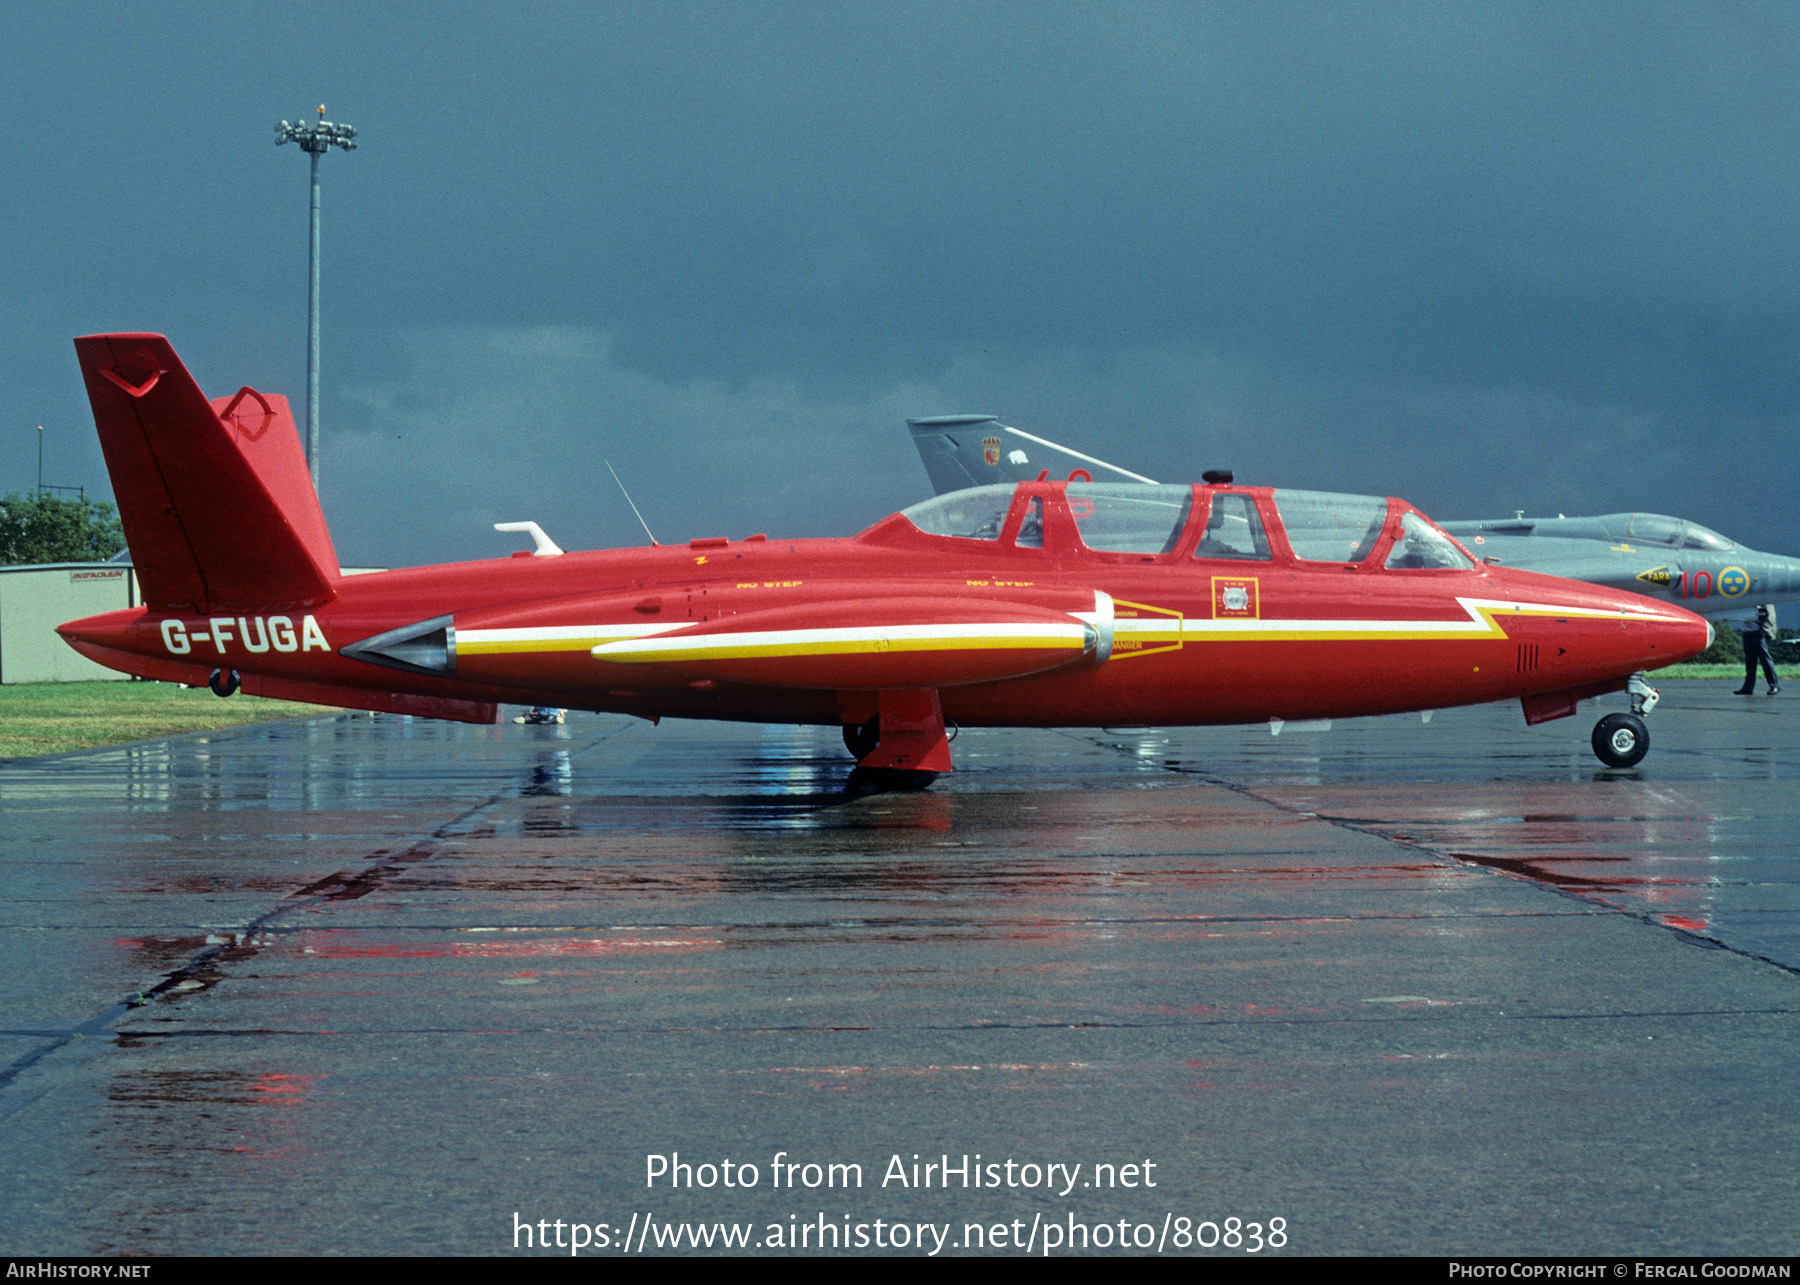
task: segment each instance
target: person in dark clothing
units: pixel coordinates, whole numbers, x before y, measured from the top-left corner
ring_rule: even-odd
[[[1738,625],[1742,638],[1746,671],[1743,685],[1735,694],[1752,696],[1759,663],[1768,683],[1768,695],[1778,694],[1780,689],[1778,676],[1771,659],[1771,646],[1778,636],[1775,611],[1770,605],[1758,606],[1756,618]]]

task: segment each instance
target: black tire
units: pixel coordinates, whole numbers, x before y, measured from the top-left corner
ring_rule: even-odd
[[[879,716],[859,725],[845,724],[842,729],[845,746],[851,755],[859,762],[875,750],[879,742]]]
[[[230,697],[239,690],[241,683],[239,672],[232,670],[214,669],[210,675],[209,686],[213,693],[222,698]]]
[[[845,783],[846,793],[853,796],[875,793],[919,791],[928,788],[936,779],[939,774],[935,772],[904,769],[880,768],[871,769],[859,767],[851,771]]]
[[[1650,739],[1646,725],[1640,717],[1627,713],[1614,713],[1597,722],[1590,741],[1595,754],[1606,766],[1614,768],[1628,768],[1636,765],[1645,757],[1650,746]]]

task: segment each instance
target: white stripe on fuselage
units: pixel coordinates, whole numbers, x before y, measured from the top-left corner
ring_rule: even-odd
[[[692,628],[691,622],[458,629],[458,650],[497,651],[562,642],[571,650],[585,648],[602,657],[609,650],[640,656],[677,651],[887,642],[1049,646],[1073,644],[1080,636],[1080,625],[1008,623],[925,624],[777,630],[657,637]],[[1669,618],[1653,611],[1457,598],[1467,618],[1446,620],[1328,618],[1296,619],[1266,618],[1114,617],[1115,635],[1204,640],[1279,635],[1292,639],[1346,637],[1392,638],[1405,637],[1431,638],[1504,636],[1491,617],[1509,615],[1654,622]]]
[[[1087,627],[1072,620],[1069,624],[993,622],[818,628],[736,632],[651,638],[605,643],[592,649],[597,659],[648,660],[673,654],[697,656],[752,652],[759,653],[853,651],[898,644],[902,650],[1052,648],[1083,649]]]

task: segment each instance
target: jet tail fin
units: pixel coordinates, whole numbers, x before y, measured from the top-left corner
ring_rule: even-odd
[[[340,569],[285,397],[244,388],[232,397],[208,401],[165,338],[152,333],[81,336],[74,341],[129,548],[146,605],[164,609],[190,609],[201,615],[220,609],[253,610],[316,607],[332,599]]]
[[[993,416],[961,415],[907,420],[913,439],[937,495],[986,484],[1034,480],[1047,470],[1056,475],[1076,460],[1076,469],[1068,474],[1086,473],[1090,480],[1123,481],[1154,484],[1153,480],[1006,425]],[[1095,477],[1095,470],[1103,470],[1110,476]]]

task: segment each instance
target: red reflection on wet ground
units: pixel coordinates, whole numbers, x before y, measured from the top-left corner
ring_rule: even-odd
[[[306,934],[301,953],[325,959],[378,958],[396,959],[413,958],[595,957],[622,954],[685,953],[722,949],[723,939],[686,937],[546,937],[521,940],[429,941],[416,942],[368,941],[365,934],[326,932]]]
[[[1657,923],[1702,935],[1711,929],[1720,858],[1727,855],[1710,782],[1663,783],[1608,782],[1603,791],[1588,782],[1469,786],[1450,799],[1441,791],[1414,785],[1309,786],[1303,789],[1267,788],[1261,791],[1284,806],[1301,808],[1324,819],[1483,867],[1526,878],[1601,905],[1643,915]]]
[[[277,1072],[269,1072],[258,1077],[250,1086],[252,1091],[263,1096],[263,1101],[281,1105],[299,1105],[305,1102],[307,1093],[314,1083],[325,1077],[319,1074],[301,1074]]]

